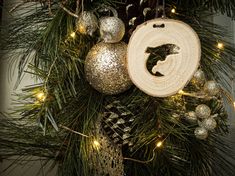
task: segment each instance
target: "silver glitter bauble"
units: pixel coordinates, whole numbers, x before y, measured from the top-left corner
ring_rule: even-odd
[[[206,118],[208,119],[204,119],[201,124],[201,126],[207,129],[208,130],[212,130],[216,128],[217,124],[216,120],[213,118]]]
[[[98,20],[95,15],[91,12],[87,11],[83,11],[80,15],[77,22],[76,26],[77,30],[78,31],[82,34],[87,35],[87,34],[91,36],[92,36],[95,31],[97,30],[98,26]]]
[[[204,104],[201,104],[197,106],[195,112],[198,118],[203,118],[201,119],[208,118],[210,116],[211,112],[211,110],[208,106]]]
[[[203,127],[197,127],[194,132],[194,133],[196,137],[197,138],[203,140],[207,138],[208,137],[208,133],[207,129],[206,129]]]
[[[126,61],[127,45],[123,42],[113,44],[105,43],[101,42],[92,47],[87,56],[85,62],[85,71],[86,77],[89,83],[97,90],[105,94],[117,94],[122,92],[128,89],[132,84],[132,83],[129,77],[126,65]]]
[[[185,116],[185,119],[190,123],[192,124],[197,123],[197,119],[198,121],[196,113],[193,111],[188,112]]]
[[[214,81],[207,81],[204,86],[204,90],[208,95],[213,96],[217,95],[220,91],[220,88],[218,84]]]
[[[122,40],[123,37],[125,33],[125,26],[122,20],[117,17],[104,17],[102,18],[101,18],[99,23],[100,27],[100,31],[101,39],[104,40],[105,43],[116,43]]]
[[[201,86],[205,83],[206,79],[204,72],[200,69],[198,69],[195,73],[192,79],[192,82],[195,84],[197,84]]]

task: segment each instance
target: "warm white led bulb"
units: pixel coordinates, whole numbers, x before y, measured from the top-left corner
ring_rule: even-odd
[[[184,94],[184,92],[185,91],[181,90],[177,92],[180,94]]]
[[[97,149],[97,151],[100,147],[100,143],[96,140],[94,140],[93,143],[93,147]]]
[[[44,93],[42,92],[40,92],[36,94],[36,98],[40,101],[45,101],[46,97]]]
[[[75,38],[76,34],[77,33],[73,32],[69,35],[73,38]]]
[[[223,49],[224,48],[224,44],[220,42],[217,44],[217,48],[219,49]]]
[[[162,141],[158,141],[160,142],[157,142],[156,147],[158,147],[158,148],[162,146],[163,142]]]
[[[174,7],[172,10],[171,8],[171,13],[176,13],[176,9]]]

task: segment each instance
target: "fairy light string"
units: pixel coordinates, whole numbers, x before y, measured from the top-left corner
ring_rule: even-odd
[[[153,153],[152,157],[148,160],[145,161],[132,158],[125,157],[122,159],[132,161],[140,163],[145,164],[149,163],[153,161],[156,155],[155,150],[158,148],[162,147],[163,144],[165,140],[169,137],[173,130],[176,124],[174,124],[171,129],[170,131],[164,139],[157,142],[155,148],[153,149]]]

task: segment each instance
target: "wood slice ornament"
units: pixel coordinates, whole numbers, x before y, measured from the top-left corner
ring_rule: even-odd
[[[181,21],[170,19],[160,18],[158,19],[150,20],[137,27],[137,29],[133,32],[128,45],[127,61],[129,75],[133,83],[141,90],[150,96],[159,97],[165,97],[173,95],[184,88],[191,79],[198,68],[201,56],[201,47],[199,38],[195,31],[188,25]],[[147,68],[147,62],[151,55],[150,51],[152,48],[165,47],[167,46],[171,48],[165,49],[167,53],[164,58],[159,58],[152,68],[152,74]],[[155,54],[159,56],[164,56],[162,53]],[[158,72],[161,75],[153,75]],[[163,50],[159,50],[160,53]]]

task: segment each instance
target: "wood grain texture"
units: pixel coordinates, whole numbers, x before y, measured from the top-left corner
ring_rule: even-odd
[[[130,39],[128,46],[128,52],[127,61],[128,71],[131,79],[136,86],[141,90],[147,94],[151,96],[158,97],[165,97],[170,96],[176,94],[180,90],[182,90],[191,79],[197,69],[198,68],[201,56],[201,46],[200,41],[195,31],[188,25],[180,21],[169,19],[163,19],[161,18],[148,21],[137,27]],[[153,75],[147,70],[146,65],[149,55],[150,54],[145,52],[148,47],[154,47],[161,46],[167,44],[171,44],[175,45],[179,47],[178,54],[174,54],[168,55],[164,61],[158,61],[152,70],[162,73],[164,76],[160,77]]]

